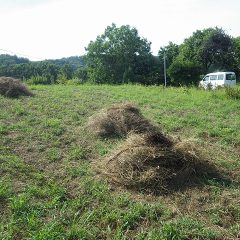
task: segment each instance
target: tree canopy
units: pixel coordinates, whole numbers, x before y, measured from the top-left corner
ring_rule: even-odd
[[[87,53],[86,57],[89,70],[89,76],[91,81],[99,83],[105,82],[108,83],[122,83],[134,81],[135,77],[144,74],[141,72],[147,73],[149,64],[149,59],[151,56],[150,49],[151,43],[144,38],[139,37],[137,29],[133,28],[128,25],[124,25],[118,28],[115,24],[110,25],[112,26],[108,26],[103,34],[98,36],[95,41],[91,41],[86,49]],[[141,69],[138,68],[141,64]]]
[[[74,56],[72,57],[53,60],[47,60],[34,62],[24,58],[20,58],[16,56],[12,56],[7,54],[2,54],[0,57],[0,76],[4,76],[13,77],[21,79],[34,79],[34,83],[48,84],[56,82],[57,78],[61,77],[67,80],[73,78],[77,72],[84,68],[83,63],[84,65],[83,57]]]
[[[117,27],[114,23],[106,28],[103,34],[97,36],[95,41],[91,41],[86,48],[86,56],[75,56],[59,59],[34,62],[27,59],[5,54],[0,55],[0,76],[5,76],[14,77],[38,84],[66,83],[73,78],[75,82],[81,83],[85,82],[119,84],[124,83],[159,84],[164,84],[164,63],[163,56],[166,55],[167,75],[167,83],[174,86],[183,85],[198,84],[201,75],[211,72],[220,71],[235,71],[238,79],[240,75],[240,37],[232,37],[225,32],[222,28],[215,27],[196,31],[190,36],[180,45],[170,42],[165,46],[160,46],[158,56],[153,56],[150,50],[151,44],[146,38],[140,37],[136,28],[126,25]]]
[[[18,57],[15,55],[14,56],[7,54],[1,54],[0,57],[0,65],[11,65],[16,64],[27,63],[31,62],[26,58],[22,58]]]
[[[216,27],[217,28],[209,28],[202,30],[198,30],[192,34],[189,38],[185,39],[184,43],[180,45],[178,54],[170,65],[168,72],[170,76],[172,81],[176,83],[176,79],[178,79],[178,83],[185,84],[189,84],[190,78],[186,77],[186,74],[189,73],[188,76],[191,76],[192,83],[197,83],[199,79],[200,73],[204,74],[208,72],[217,71],[224,71],[235,70],[234,65],[235,59],[234,58],[235,54],[235,50],[233,38],[227,34],[226,34],[224,30]]]

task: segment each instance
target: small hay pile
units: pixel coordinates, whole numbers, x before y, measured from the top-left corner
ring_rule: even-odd
[[[28,96],[33,96],[33,92],[32,94],[27,88],[20,80],[9,77],[0,77],[0,95],[2,95],[8,97]]]
[[[134,105],[130,103],[123,104],[116,104],[109,108],[101,110],[99,114],[94,116],[89,119],[88,128],[97,135],[101,137],[109,137],[120,136],[120,137],[127,136],[128,132],[140,133],[156,131],[160,128],[155,126],[147,119],[143,116],[138,108]]]
[[[119,149],[110,156],[106,158],[94,163],[94,167],[99,174],[104,177],[110,182],[127,188],[150,193],[170,192],[173,190],[181,189],[190,182],[192,183],[200,176],[216,175],[217,171],[215,167],[207,161],[202,158],[199,153],[193,145],[186,142],[176,142],[159,132],[142,134],[129,136],[125,142],[121,145]]]

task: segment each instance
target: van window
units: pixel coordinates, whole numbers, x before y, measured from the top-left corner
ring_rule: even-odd
[[[218,80],[224,80],[224,74],[219,74],[218,76]]]
[[[209,76],[206,76],[204,79],[204,81],[208,81],[209,80]]]
[[[210,75],[210,80],[217,80],[217,75]]]
[[[236,78],[235,74],[226,74],[226,80],[236,80]]]

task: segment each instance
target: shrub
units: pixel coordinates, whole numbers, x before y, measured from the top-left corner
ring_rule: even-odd
[[[49,84],[49,82],[47,78],[48,77],[37,75],[35,76],[33,76],[29,79],[26,81],[30,84],[35,84],[33,85],[42,84]]]
[[[59,84],[66,84],[68,81],[67,77],[63,74],[59,74],[57,77],[56,83],[57,82]]]
[[[182,61],[176,60],[176,61],[172,63],[168,70],[168,74],[169,74],[174,85],[190,85],[195,84],[196,86],[199,81],[199,77],[201,73],[201,67],[196,63],[188,61]]]
[[[65,84],[70,85],[78,85],[83,84],[83,83],[82,79],[74,78],[65,82],[67,83]]]

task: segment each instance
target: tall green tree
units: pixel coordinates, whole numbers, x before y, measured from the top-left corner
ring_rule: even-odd
[[[234,52],[233,39],[227,34],[226,34],[224,30],[216,27],[217,28],[209,28],[202,30],[198,30],[192,34],[189,38],[185,40],[180,49],[178,59],[176,60],[190,61],[201,65],[204,73],[211,71],[220,70],[226,70],[232,67]]]
[[[209,28],[202,30],[198,30],[192,34],[189,38],[185,39],[184,43],[179,47],[179,54],[173,60],[168,72],[171,78],[174,83],[185,84],[190,84],[189,80],[190,81],[197,84],[198,80],[200,80],[200,75],[208,72],[217,71],[225,71],[234,70],[234,60],[235,52],[234,45],[232,37],[225,33],[225,31],[220,28]]]
[[[88,68],[88,75],[91,81],[99,83],[121,83],[134,81],[134,77],[140,74],[138,66],[140,65],[145,66],[144,71],[148,72],[148,62],[151,55],[150,51],[150,47],[151,43],[144,38],[139,37],[137,29],[133,28],[128,25],[124,25],[118,28],[115,24],[110,25],[112,26],[108,26],[103,34],[98,36],[95,41],[91,41],[86,49],[87,53],[86,57]]]
[[[169,68],[178,55],[179,53],[179,45],[176,44],[172,42],[169,42],[167,46],[161,47],[158,53],[159,59],[159,68],[161,69],[160,74],[161,79],[161,83],[164,84],[165,79],[164,78],[164,57],[165,55],[166,67],[168,70]],[[170,75],[169,77],[169,72],[167,71],[167,80],[169,83]]]
[[[169,42],[167,46],[163,47],[161,47],[158,53],[159,58],[161,62],[163,62],[164,54],[165,53],[167,65],[170,66],[176,57],[178,56],[179,52],[179,45],[176,44],[172,42]]]
[[[205,40],[199,50],[199,57],[202,61],[205,72],[206,71],[211,70],[209,71],[222,70],[231,70],[233,66],[234,58],[234,50],[233,39],[228,35],[221,29],[219,28],[214,28],[210,33]]]
[[[60,74],[64,79],[68,80],[72,78],[73,76],[73,71],[74,73],[72,66],[69,64],[64,64],[62,68],[60,70]]]

